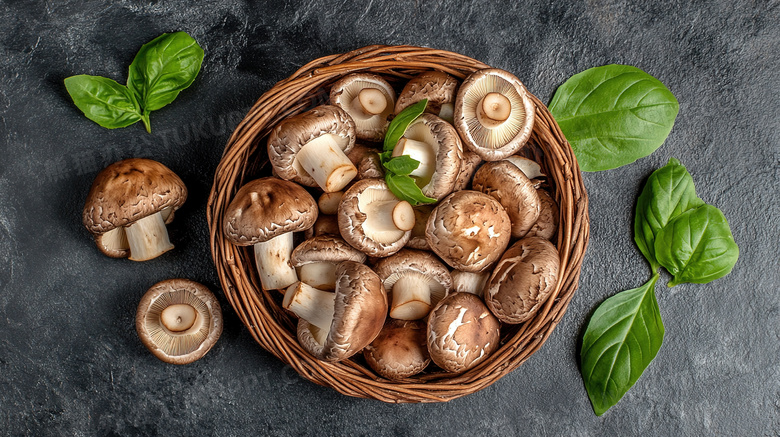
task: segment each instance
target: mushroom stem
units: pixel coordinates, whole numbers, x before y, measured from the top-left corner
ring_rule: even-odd
[[[420,163],[418,167],[410,173],[410,176],[414,176],[424,180],[430,180],[436,168],[436,161],[434,153],[431,146],[424,142],[402,137],[398,142],[393,150],[392,157],[406,155],[416,160]]]
[[[283,302],[283,307],[293,312],[300,318],[306,321],[327,333],[330,329],[334,317],[335,293],[320,290],[302,282],[299,282],[292,285],[286,290]]]
[[[445,103],[441,105],[438,116],[452,125],[454,118],[454,103]]]
[[[457,270],[451,271],[451,277],[453,282],[453,286],[452,290],[455,292],[465,292],[473,294],[483,298],[484,289],[490,274],[490,272],[473,273]]]
[[[391,318],[402,320],[416,320],[425,317],[429,312],[431,308],[431,302],[430,289],[425,280],[422,280],[418,275],[408,274],[398,279],[392,287],[392,305],[389,314]]]
[[[130,252],[129,259],[135,261],[144,261],[152,259],[174,248],[174,246],[170,243],[167,231],[162,215],[159,212],[138,220],[124,228]]]
[[[180,333],[188,330],[194,325],[198,315],[197,311],[191,305],[183,304],[174,304],[165,308],[160,315],[160,319],[163,326],[170,331],[174,333]]]
[[[494,128],[500,126],[508,119],[512,109],[510,100],[505,96],[496,92],[492,92],[485,95],[479,103],[477,107],[477,118],[482,125],[488,128]]]
[[[326,192],[321,195],[318,200],[318,205],[319,209],[322,214],[332,215],[337,214],[339,204],[343,195],[343,191],[338,191],[334,192]]]
[[[371,227],[378,231],[393,231],[400,230],[404,232],[413,229],[415,222],[414,211],[411,205],[407,201],[391,200],[379,200],[370,204],[366,214],[371,222]]]
[[[301,166],[317,183],[325,192],[332,192],[342,190],[357,174],[357,169],[341,149],[332,134],[324,134],[306,143],[299,151],[296,158]]]
[[[337,264],[332,262],[313,262],[301,266],[299,270],[299,277],[302,282],[318,289],[332,291],[335,289],[336,277],[336,270]]]
[[[367,118],[380,114],[387,108],[387,98],[381,90],[374,88],[363,88],[352,102],[352,107],[355,113],[362,115]]]
[[[293,232],[287,232],[264,242],[255,244],[254,247],[255,258],[262,288],[265,290],[282,289],[298,281],[297,275],[294,268],[290,267],[290,256],[293,249]]]

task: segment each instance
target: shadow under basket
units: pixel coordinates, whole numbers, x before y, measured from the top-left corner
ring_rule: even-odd
[[[262,95],[230,137],[216,172],[207,209],[212,254],[224,294],[254,338],[262,347],[293,368],[304,378],[350,396],[375,399],[386,402],[444,402],[475,392],[490,385],[519,366],[543,345],[563,316],[578,286],[582,261],[589,237],[588,201],[580,170],[572,150],[546,106],[529,92],[537,110],[533,132],[524,153],[537,160],[547,176],[547,183],[560,208],[560,226],[554,242],[560,254],[560,278],[549,299],[533,318],[523,324],[502,326],[500,348],[481,364],[462,374],[445,373],[432,365],[425,373],[399,381],[389,381],[377,375],[365,362],[360,354],[340,363],[327,363],[314,359],[298,344],[294,319],[280,307],[282,294],[277,291],[264,292],[260,288],[251,247],[237,247],[227,241],[222,232],[223,216],[234,195],[244,183],[271,173],[267,160],[266,143],[268,134],[281,120],[327,102],[330,85],[346,74],[357,72],[371,72],[383,76],[399,91],[408,79],[422,72],[433,70],[443,71],[461,80],[473,72],[490,66],[465,56],[447,51],[407,46],[368,46],[345,54],[328,56],[312,61]]]

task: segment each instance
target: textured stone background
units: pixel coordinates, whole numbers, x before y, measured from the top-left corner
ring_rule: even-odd
[[[780,173],[780,4],[776,1],[649,2],[593,1],[564,4],[548,1],[501,2],[377,1],[355,3],[328,1],[247,2],[237,0],[200,2],[4,1],[0,2],[0,326],[0,434],[13,435],[542,435],[719,435],[780,436],[780,294],[778,177]],[[677,123],[665,144],[651,156],[623,168],[584,176],[590,195],[592,235],[579,290],[563,320],[544,347],[524,365],[489,388],[445,405],[395,405],[346,397],[303,380],[255,344],[221,294],[209,254],[205,210],[212,176],[230,132],[258,95],[311,59],[376,43],[422,45],[459,52],[514,73],[546,103],[564,79],[587,68],[616,62],[637,66],[663,81],[681,102]],[[700,197],[724,210],[742,254],[730,276],[705,285],[658,286],[658,298],[666,329],[665,342],[654,362],[620,403],[600,419],[593,414],[578,371],[578,345],[588,317],[608,295],[643,284],[650,274],[632,239],[633,207],[645,178],[673,156],[681,160],[693,175]],[[169,229],[177,250],[146,264],[109,259],[98,253],[80,222],[82,202],[96,173],[109,162],[133,156],[159,159],[179,174],[190,189],[190,197]],[[151,136],[139,125],[111,132],[85,119],[68,97],[62,79],[80,73],[104,75],[125,83],[128,66],[140,46],[160,33],[187,30],[207,52],[201,76],[173,104],[153,114]],[[226,316],[225,333],[205,359],[183,367],[162,364],[144,349],[134,331],[134,310],[143,291],[159,280],[180,276],[203,282],[219,293]]]

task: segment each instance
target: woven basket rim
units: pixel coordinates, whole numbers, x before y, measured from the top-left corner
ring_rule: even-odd
[[[554,197],[560,206],[560,225],[556,244],[561,258],[560,278],[551,296],[535,317],[523,324],[502,329],[502,345],[489,359],[463,374],[427,373],[399,381],[389,381],[379,376],[358,358],[336,363],[327,363],[316,360],[303,350],[297,342],[294,323],[279,307],[280,293],[261,291],[250,250],[230,244],[222,235],[222,216],[234,194],[243,183],[270,172],[264,169],[265,138],[272,127],[285,118],[323,103],[325,86],[345,74],[358,71],[371,71],[392,80],[404,80],[424,71],[437,70],[450,74],[461,80],[470,73],[491,66],[457,53],[423,47],[372,45],[341,54],[325,56],[311,61],[264,93],[255,103],[230,137],[216,171],[207,207],[211,251],[223,292],[241,320],[259,344],[306,379],[321,385],[328,386],[346,395],[390,402],[441,402],[457,398],[485,388],[522,364],[543,345],[561,319],[578,286],[581,267],[589,236],[588,200],[581,173],[572,149],[544,104],[533,93],[528,93],[536,108],[536,120],[531,140],[541,152],[540,160],[554,189]]]

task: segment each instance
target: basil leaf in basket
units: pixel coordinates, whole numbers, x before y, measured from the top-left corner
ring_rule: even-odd
[[[557,89],[549,108],[567,139],[571,144],[582,171],[600,171],[619,167],[633,162],[652,153],[664,142],[671,130],[680,107],[673,94],[657,79],[635,67],[624,65],[609,65],[589,69],[573,76]]]
[[[165,106],[173,101],[181,91],[190,86],[200,71],[204,55],[204,51],[193,38],[184,32],[164,33],[143,46],[139,51],[130,66],[128,80],[128,86],[142,103],[143,107],[143,121],[149,131],[149,113]]]
[[[664,329],[654,289],[659,275],[655,274],[647,283],[638,288],[621,292],[605,300],[596,310],[591,318],[583,338],[581,353],[581,369],[585,385],[595,413],[600,416],[619,401],[622,397],[635,383],[659,351],[664,337]]]
[[[390,190],[401,200],[405,200],[413,206],[415,206],[421,203],[433,203],[437,200],[425,196],[412,178],[407,175],[397,175],[390,172],[385,173],[385,180]]]
[[[635,241],[640,250],[651,265],[654,274],[659,266],[655,253],[655,239],[659,232],[674,218],[684,212],[705,204],[696,194],[693,179],[684,166],[676,158],[670,158],[668,164],[652,173],[648,179],[638,199],[635,213],[634,236]]]
[[[735,265],[739,255],[739,248],[735,242],[727,220],[719,209],[711,205],[703,205],[679,215],[665,226],[658,234],[655,241],[655,250],[657,259],[674,277],[668,284],[669,288],[684,282],[699,283],[706,283],[727,275]]]
[[[134,123],[141,119],[140,107],[128,88],[111,79],[98,76],[78,75],[66,78],[64,82],[67,90],[77,107],[84,113],[86,117],[103,127],[111,129],[125,127]]]
[[[407,155],[403,155],[394,157],[386,161],[382,160],[382,164],[386,170],[397,175],[409,175],[413,171],[419,167],[420,162]]]
[[[419,117],[424,111],[427,105],[428,99],[422,99],[422,100],[406,108],[397,115],[391,122],[385,135],[383,151],[392,151],[397,143],[404,134],[409,125]]]

